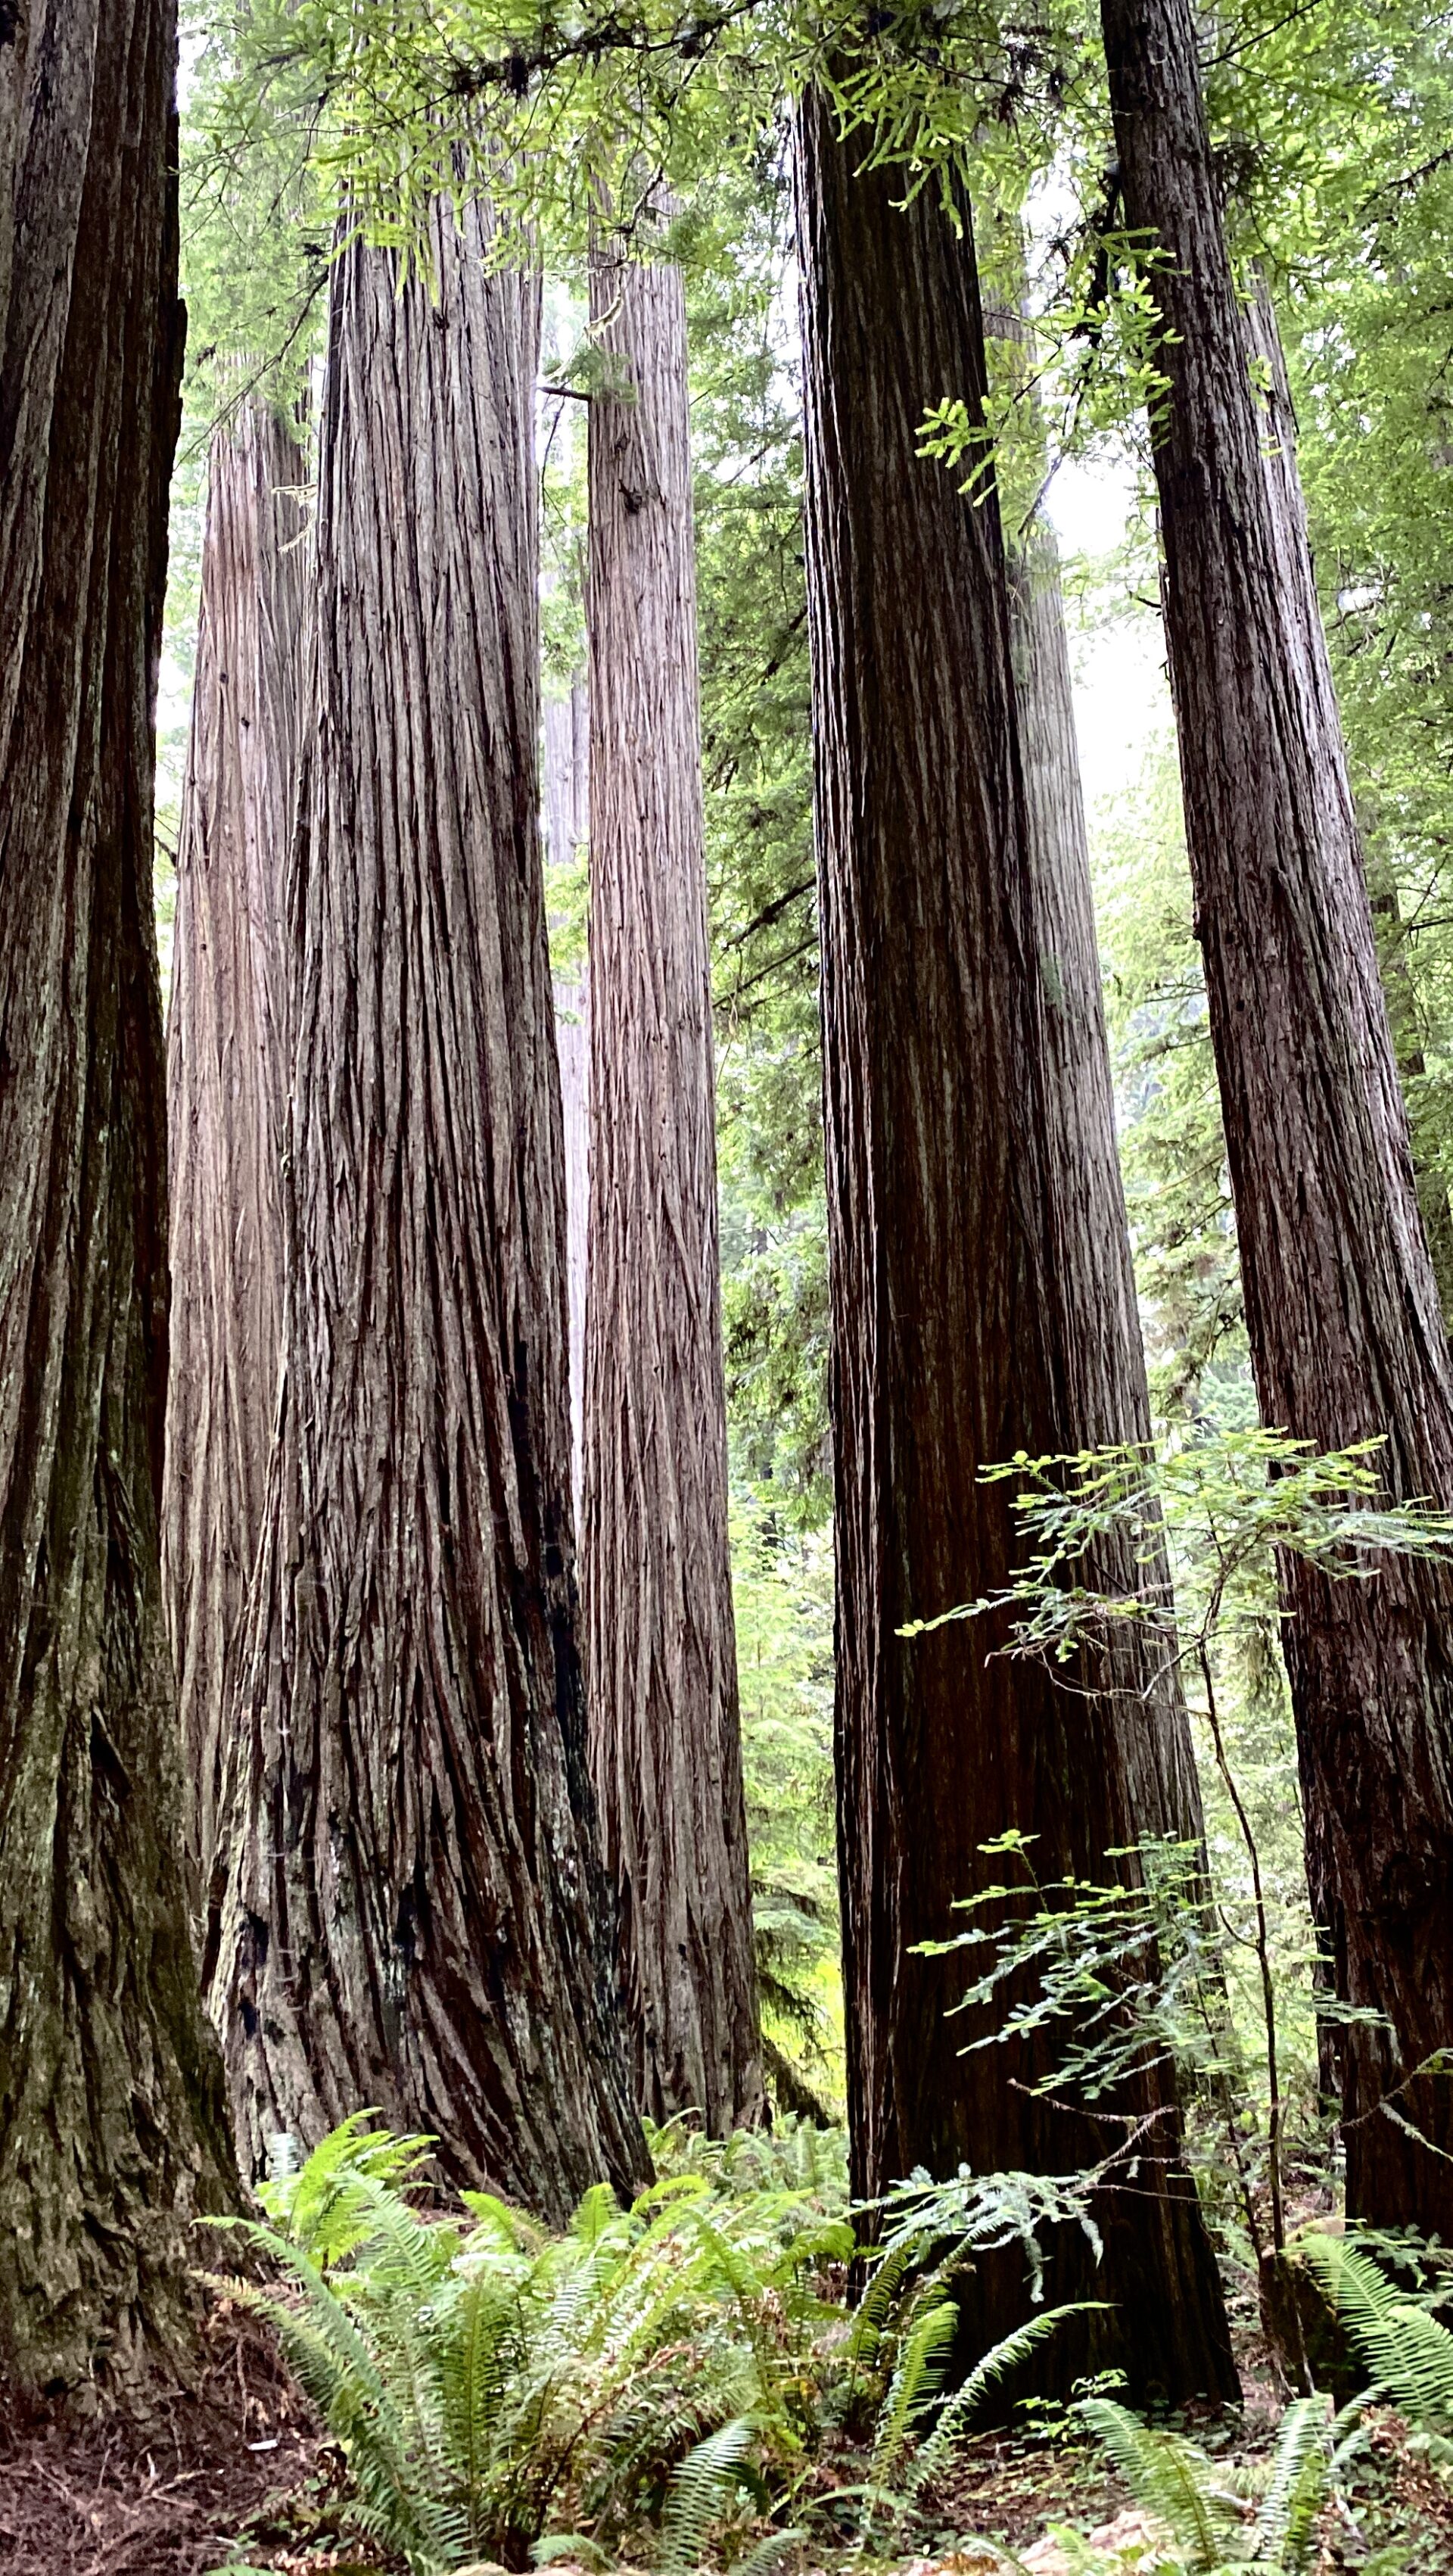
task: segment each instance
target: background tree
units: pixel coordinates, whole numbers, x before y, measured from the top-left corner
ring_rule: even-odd
[[[172,1311],[162,1534],[163,1576],[186,1759],[193,1858],[204,1882],[211,1866],[224,1757],[221,1729],[225,1690],[261,1523],[277,1396],[283,1293],[282,1157],[289,1083],[284,896],[302,711],[304,621],[309,580],[304,451],[275,411],[250,398],[211,441],[189,752],[178,845],[172,993],[167,1028]]]
[[[1290,456],[1263,454],[1263,429],[1202,104],[1194,27],[1186,0],[1105,0],[1103,19],[1128,226],[1153,243],[1166,397],[1154,448],[1165,556],[1165,605],[1192,867],[1240,1248],[1247,1325],[1263,1421],[1330,1450],[1382,1438],[1393,1497],[1453,1497],[1453,1399],[1439,1305],[1421,1227],[1350,792]],[[1288,1659],[1297,1716],[1314,1912],[1331,1934],[1338,1994],[1362,2015],[1342,2039],[1349,2211],[1387,2223],[1453,2224],[1453,2076],[1417,2073],[1453,2036],[1453,1688],[1446,1642],[1452,1596],[1444,1570],[1410,1565],[1363,1584],[1334,1587],[1315,1569],[1287,1569]],[[1428,2131],[1432,2152],[1416,2144],[1408,2119]]]
[[[589,698],[591,737],[591,1207],[588,1262],[583,1558],[592,1755],[606,1865],[619,1893],[622,1972],[641,2103],[657,2119],[694,2108],[714,2135],[758,2120],[763,2106],[731,1592],[684,288],[678,268],[600,250],[591,263],[591,323],[632,398],[597,389],[590,416]]]
[[[246,2153],[256,2167],[272,2130],[319,2134],[363,2104],[436,2136],[447,2168],[560,2216],[592,2180],[641,2174],[645,2152],[626,2086],[586,1769],[569,1498],[563,1161],[539,838],[534,388],[539,289],[511,267],[485,274],[486,217],[475,204],[461,225],[435,210],[432,283],[356,240],[335,267],[320,448],[316,683],[290,924],[290,1020],[298,1036],[288,1151],[286,1380],[236,1707],[230,1879],[211,1935],[211,1976]]]
[[[1069,1447],[1067,1348],[1082,1282],[1059,1277],[1046,1139],[1051,1120],[1002,547],[993,489],[976,506],[918,452],[924,411],[946,383],[985,392],[983,328],[972,248],[925,191],[900,213],[891,173],[859,173],[822,96],[808,94],[797,137],[808,489],[808,584],[816,725],[838,1578],[837,1756],[852,2181],[867,2198],[916,2168],[1055,2171],[1099,2161],[1104,2135],[1014,2085],[966,2074],[952,1978],[914,1946],[944,1936],[954,1903],[988,1884],[981,1845],[1013,1827],[1037,1836],[1036,1868],[1093,1873],[1143,1826],[1124,1704],[965,1653],[952,1628],[905,1640],[902,1625],[995,1587],[1014,1549],[1005,1496],[977,1471],[1015,1451]],[[1172,2393],[1235,2385],[1213,2262],[1176,2156],[1175,2101],[1153,2081],[1139,2111],[1160,2116],[1164,2159],[1142,2169],[1138,2197],[1108,2196],[1106,2250],[1095,2293],[1121,2302],[1114,2322],[1060,2348],[1060,2368],[1083,2369],[1085,2344]],[[1007,2325],[1025,2295],[1017,2263],[981,2264],[967,2293],[979,2345]],[[1076,2277],[1076,2250],[1057,2253],[1055,2295]]]
[[[174,12],[160,0],[37,0],[0,30],[0,913],[0,1765],[0,2374],[49,2391],[127,2381],[183,2344],[195,2215],[228,2206],[235,2192],[219,2066],[199,2008],[185,1906],[174,1704],[162,1613],[158,1519],[166,1369],[165,1082],[151,889],[154,689],[166,560],[166,493],[177,426],[183,319],[176,297]]]

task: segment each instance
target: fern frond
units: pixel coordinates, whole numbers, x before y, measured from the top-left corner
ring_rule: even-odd
[[[1443,2430],[1453,2425],[1453,2332],[1401,2293],[1373,2257],[1355,2245],[1310,2232],[1297,2248],[1334,2306],[1372,2377],[1402,2411],[1422,2427]]]
[[[673,2473],[663,2517],[663,2566],[669,2576],[694,2576],[702,2564],[707,2532],[719,2513],[734,2471],[745,2460],[756,2431],[751,2418],[739,2417],[722,2426],[695,2446]]]
[[[1141,2509],[1166,2526],[1186,2564],[1187,2576],[1217,2576],[1227,2554],[1222,2544],[1236,2524],[1234,2501],[1220,2488],[1211,2462],[1191,2442],[1163,2428],[1148,2425],[1109,2398],[1082,2399],[1078,2409],[1115,2465]]]
[[[1105,2312],[1108,2302],[1072,2302],[1039,2315],[1005,2337],[980,2359],[961,2386],[945,2402],[934,2430],[922,2447],[915,2462],[912,2477],[913,2492],[946,2467],[954,2447],[990,2393],[1069,2317],[1090,2312]]]
[[[1326,2396],[1314,2395],[1295,2400],[1283,2416],[1273,2460],[1271,2482],[1256,2519],[1256,2552],[1258,2560],[1276,2568],[1278,2576],[1304,2576],[1312,2561],[1317,2523],[1330,2489],[1332,2469],[1328,2435],[1329,2408]]]
[[[888,2487],[920,2415],[938,2390],[946,2359],[958,2322],[958,2310],[951,2301],[940,2300],[922,2307],[906,2331],[881,2414],[870,2474],[873,2484]]]

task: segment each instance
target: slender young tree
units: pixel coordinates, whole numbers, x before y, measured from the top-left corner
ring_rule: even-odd
[[[763,2102],[728,1540],[725,1389],[722,1348],[684,285],[674,266],[597,252],[590,277],[593,328],[628,377],[632,399],[594,398],[589,433],[591,1188],[587,1292],[583,1558],[592,1754],[605,1858],[620,1901],[620,1953],[640,2102],[657,2119],[694,2109],[714,2135],[761,2118]]]
[[[453,2177],[503,2190],[557,2218],[602,2174],[628,2185],[647,2169],[620,2038],[586,1763],[570,1516],[562,1147],[539,836],[534,384],[539,289],[511,268],[488,273],[477,205],[462,220],[435,212],[432,284],[359,241],[340,251],[334,274],[320,442],[315,677],[288,917],[294,1066],[286,1190],[285,1379],[232,1730],[228,1882],[212,1931],[212,1983],[246,2157],[257,2167],[271,2131],[317,2135],[364,2104],[433,2135]]]
[[[1128,226],[1154,240],[1166,400],[1155,430],[1166,616],[1190,854],[1258,1394],[1263,1418],[1324,1449],[1379,1438],[1391,1493],[1453,1503],[1453,1390],[1438,1300],[1423,1233],[1291,443],[1270,437],[1252,374],[1246,317],[1228,255],[1189,0],[1104,0],[1103,21]],[[1286,1638],[1303,1782],[1312,1906],[1331,1938],[1338,1994],[1362,2016],[1341,2034],[1348,2211],[1374,2221],[1453,2231],[1453,2076],[1428,2066],[1453,2040],[1453,1572],[1405,1561],[1370,1581],[1333,1582],[1302,1562],[1285,1569]]]
[[[1106,1853],[1161,1818],[1136,1811],[1135,1713],[1118,1694],[1081,1698],[1039,1667],[990,1658],[978,1633],[954,1626],[908,1641],[901,1624],[986,1592],[1005,1578],[1016,1552],[1005,1488],[979,1482],[985,1463],[1070,1445],[1068,1346],[1093,1283],[1062,1276],[1046,1137],[1052,1115],[1002,543],[993,493],[976,507],[918,453],[922,416],[949,383],[983,395],[985,341],[970,233],[955,234],[929,191],[900,212],[890,174],[856,171],[823,99],[808,95],[798,129],[799,261],[803,285],[808,581],[816,740],[838,1575],[836,1724],[852,2181],[868,2197],[915,2168],[1060,2171],[1100,2160],[1106,2132],[1022,2090],[1031,2063],[961,2055],[983,2025],[947,2018],[963,1980],[913,1946],[947,1934],[953,1908],[1003,1869],[979,1847],[1011,1827],[1034,1834],[1037,1875],[1104,1874]],[[1164,2079],[1151,2079],[1132,2107],[1161,2131],[1131,2193],[1106,2191],[1104,2265],[1073,2243],[1056,2246],[1056,2294],[1081,2288],[1118,2305],[1056,2357],[1066,2373],[1114,2357],[1140,2389],[1229,2389],[1235,2384],[1214,2264],[1178,2149],[1175,2102]],[[988,2338],[1025,2313],[1020,2265],[994,2261],[974,2275],[974,2334]]]
[[[198,2002],[181,1861],[181,1788],[160,1582],[159,1515],[166,1367],[165,1076],[151,887],[155,684],[165,575],[168,482],[178,423],[183,314],[176,298],[175,13],[168,0],[35,0],[0,17],[0,1014],[0,2378],[51,2391],[129,2379],[185,2342],[191,2219],[235,2196],[220,2066]]]
[[[212,440],[190,738],[178,852],[178,888],[167,1054],[172,1308],[162,1535],[163,1579],[185,1749],[192,1861],[204,1885],[212,1863],[223,1760],[222,1704],[258,1538],[276,1405],[283,1294],[282,1158],[288,1085],[284,892],[300,729],[303,628],[310,570],[305,550],[304,452],[274,411],[254,398]]]

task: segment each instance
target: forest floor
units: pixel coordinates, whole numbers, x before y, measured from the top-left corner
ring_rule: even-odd
[[[207,2576],[241,2543],[246,2563],[277,2576],[394,2576],[398,2564],[338,2536],[343,2462],[263,2335],[226,2308],[210,2317],[205,2371],[194,2395],[168,2402],[140,2427],[102,2420],[78,2427],[43,2418],[0,2424],[0,2576]],[[1054,2528],[1068,2526],[1094,2543],[1154,2556],[1144,2524],[1092,2445],[1066,2439],[1051,2421],[1047,2432],[991,2433],[965,2442],[953,2473],[932,2498],[936,2537],[891,2562],[905,2576],[988,2576],[1005,2563],[987,2543],[1013,2551],[1035,2576],[1073,2576]],[[1391,2551],[1386,2576],[1446,2576],[1453,2567],[1453,2487],[1395,2415],[1379,2412],[1354,2491],[1363,2542],[1329,2515],[1324,2532],[1319,2576],[1358,2566],[1367,2552]],[[1233,2466],[1268,2451],[1285,2400],[1262,2350],[1250,2342],[1240,2352],[1245,2407],[1192,2425],[1196,2438]],[[820,2468],[822,2494],[862,2473],[861,2459],[825,2452]],[[834,2576],[832,2557],[814,2553],[802,2576]]]

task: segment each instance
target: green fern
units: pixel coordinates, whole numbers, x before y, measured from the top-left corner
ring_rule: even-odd
[[[1387,2395],[1406,2416],[1424,2429],[1446,2433],[1453,2428],[1453,2332],[1396,2287],[1374,2258],[1356,2245],[1317,2233],[1308,2233],[1297,2249],[1337,2312],[1379,2392]]]
[[[945,2402],[931,2435],[920,2448],[913,2465],[911,2490],[915,2493],[948,2467],[953,2450],[990,2394],[1072,2315],[1105,2311],[1105,2302],[1074,2302],[1043,2313],[1006,2336],[979,2360],[965,2381]]]
[[[560,2529],[602,2546],[665,2503],[662,2547],[679,2558],[712,2519],[750,2447],[781,2460],[800,2454],[824,2323],[841,2317],[820,2295],[819,2274],[852,2254],[852,2234],[816,2189],[793,2190],[778,2162],[744,2160],[728,2180],[724,2160],[667,2174],[625,2210],[606,2185],[587,2193],[564,2235],[554,2236],[490,2194],[466,2194],[464,2218],[424,2216],[408,2198],[429,2142],[394,2138],[356,2118],[326,2140],[298,2170],[277,2172],[265,2188],[268,2222],[244,2228],[282,2286],[224,2285],[242,2304],[267,2317],[349,2463],[348,2525],[402,2559],[415,2576],[439,2576],[490,2559],[517,2561]]]
[[[1189,2576],[1221,2576],[1250,2562],[1267,2576],[1309,2576],[1318,2554],[1318,2525],[1362,2436],[1354,2427],[1359,2407],[1350,2407],[1332,2421],[1327,2397],[1315,2395],[1295,2400],[1283,2416],[1261,2506],[1251,2532],[1242,2523],[1237,2496],[1223,2484],[1223,2471],[1195,2444],[1165,2428],[1149,2426],[1112,2400],[1085,2399],[1079,2408],[1143,2512],[1166,2532],[1174,2555],[1156,2561],[1167,2576],[1173,2568]]]
[[[720,2515],[727,2489],[751,2448],[756,2428],[750,2418],[738,2418],[725,2424],[699,2442],[674,2471],[663,2518],[664,2566],[670,2576],[690,2576],[702,2566],[708,2529]]]
[[[1235,2498],[1222,2488],[1206,2455],[1182,2436],[1161,2427],[1147,2425],[1124,2407],[1106,2398],[1083,2399],[1078,2409],[1128,2486],[1138,2506],[1168,2531],[1187,2576],[1218,2576],[1232,2554],[1231,2543],[1239,2522]]]

